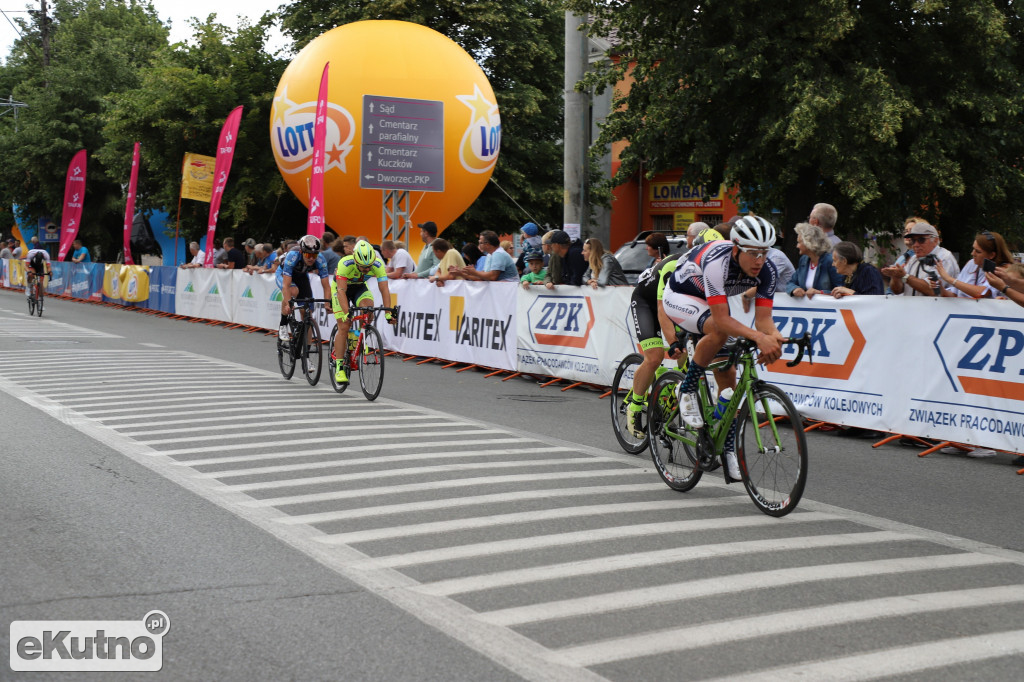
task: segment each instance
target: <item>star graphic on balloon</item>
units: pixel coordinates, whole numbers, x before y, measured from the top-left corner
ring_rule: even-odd
[[[456,98],[471,109],[473,113],[471,121],[475,122],[480,119],[490,120],[491,115],[498,110],[497,104],[488,101],[477,84],[474,84],[474,91],[473,95],[457,95]]]

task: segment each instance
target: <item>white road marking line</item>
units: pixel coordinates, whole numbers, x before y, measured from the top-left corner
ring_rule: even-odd
[[[453,546],[374,558],[387,567],[398,567],[528,551],[544,548],[587,543],[593,543],[622,538],[678,533],[771,525],[776,525],[780,522],[769,516],[744,516],[628,525],[588,530]],[[834,515],[812,512],[795,512],[786,517],[785,523],[828,521],[837,519]]]
[[[277,437],[292,434],[307,434],[314,430],[309,427],[290,429],[274,429],[266,431],[253,430],[254,423],[248,422],[236,425],[236,432],[224,434],[199,434],[181,437],[158,439],[139,439],[147,445],[164,445],[168,444],[201,441],[205,442],[217,440],[237,440],[241,438],[252,438]],[[345,425],[319,420],[319,425],[315,432],[323,434],[339,432],[339,439],[347,437],[351,434],[341,432],[361,431],[379,433],[380,429],[375,425],[359,424]],[[412,423],[393,423],[398,417],[386,417],[389,422],[388,429],[426,428],[435,422],[420,418]],[[202,430],[221,429],[225,427],[206,427]],[[448,428],[454,428],[464,426],[456,423]],[[175,433],[181,433],[183,429],[177,429]],[[255,443],[249,447],[261,444]],[[413,416],[406,419],[415,419]]]
[[[735,496],[710,500],[692,500],[678,499],[641,502],[616,502],[604,504],[567,507],[492,515],[380,528],[327,535],[321,541],[330,544],[352,544],[394,538],[433,534],[441,534],[455,531],[522,524],[540,521],[642,512],[674,511],[696,507],[703,508],[744,503],[748,503],[747,496]],[[442,592],[427,592],[435,595]],[[488,576],[480,576],[483,581]]]
[[[399,496],[408,492],[431,491],[462,487],[481,488],[487,486],[503,484],[551,480],[551,472],[539,474],[517,474],[502,476],[490,476],[408,484],[400,484],[355,490],[338,491],[255,500],[244,503],[250,507],[273,507],[335,500],[381,496]],[[577,472],[574,478],[600,478],[630,476],[643,476],[649,479],[650,473],[639,470],[617,469]],[[484,443],[493,441],[480,441]]]
[[[828,565],[816,565],[697,580],[646,588],[642,588],[492,611],[481,616],[488,622],[509,626],[632,609],[696,598],[806,583],[889,573],[951,568],[1009,562],[997,557],[967,553],[942,557],[919,557]],[[846,535],[785,538],[771,541],[757,541],[706,546],[713,552],[712,556],[726,556],[734,552],[740,553],[749,545],[765,548],[758,551],[782,551],[892,542],[912,541],[917,538],[881,531]]]
[[[859,682],[884,678],[893,678],[932,669],[1024,654],[1024,629],[968,637],[952,638],[923,644],[911,645],[793,666],[762,670],[745,675],[731,676],[707,682],[766,682],[800,679],[821,682]]]
[[[562,497],[609,495],[633,492],[650,492],[658,489],[649,482],[640,484],[611,484],[603,486],[595,486],[531,490],[459,497],[358,508],[289,516],[279,519],[280,523],[288,525],[308,524],[392,515],[423,511],[430,511],[480,505],[499,504],[516,501],[546,499]],[[497,451],[498,454],[515,454],[521,450],[511,450]]]
[[[274,465],[244,469],[229,469],[199,474],[199,478],[211,478],[221,480],[242,476],[271,474],[320,469],[378,464],[390,464],[410,461],[436,459],[464,458],[485,456],[490,457],[514,455],[545,454],[555,452],[573,452],[569,449],[554,447],[476,450],[452,452],[421,452],[399,455],[388,455],[285,465]],[[565,461],[572,461],[572,457]]]
[[[133,377],[129,385],[119,381],[111,381],[103,385],[109,388],[75,391],[61,390],[56,387],[41,393],[47,397],[60,400],[71,399],[80,399],[110,395],[124,396],[135,395],[152,395],[153,387],[157,387],[162,391],[172,393],[224,386],[224,379],[201,380],[173,383],[162,380],[150,382],[142,382]],[[258,377],[232,378],[232,386],[245,385],[249,390],[265,388],[265,382]],[[121,387],[113,387],[120,382]],[[82,385],[78,383],[69,386]],[[143,389],[142,386],[151,386]]]
[[[315,476],[232,485],[228,484],[233,490],[246,492],[251,491],[276,489],[384,478],[392,478],[406,476],[418,476],[450,472],[493,470],[513,468],[533,468],[567,466],[577,466],[564,458],[541,460],[505,460],[494,462],[466,462],[429,466],[401,468],[390,468],[372,471],[320,476]],[[572,477],[577,472],[551,472],[551,475],[567,476]],[[601,465],[612,460],[587,459]]]
[[[259,416],[249,413],[243,421],[233,416],[228,424],[205,426],[193,426],[194,423],[208,420],[175,420],[177,423],[189,425],[187,429],[173,428],[156,430],[137,426],[130,427],[141,430],[137,435],[151,436],[156,435],[205,432],[213,432],[225,429],[233,429],[233,433],[221,436],[198,436],[173,439],[142,441],[148,444],[175,442],[185,442],[189,440],[219,438],[239,438],[239,429],[243,429],[243,436],[248,437],[260,435],[275,435],[287,433],[307,433],[311,430],[307,427],[300,429],[280,429],[264,432],[251,432],[245,429],[251,426],[267,424],[267,420],[259,420]],[[276,421],[292,426],[305,425],[314,425],[325,431],[363,429],[379,429],[378,427],[352,426],[334,426],[335,421],[325,421],[322,417],[311,419],[279,419],[281,413],[277,411],[264,412],[264,417],[274,417]],[[394,416],[390,415],[383,417],[364,417],[359,421],[389,421],[389,428],[409,428],[425,426],[436,423],[436,420],[418,415]],[[394,424],[395,421],[414,420],[412,424]],[[126,428],[118,428],[119,432],[129,435]],[[158,422],[162,426],[169,422]],[[220,418],[214,418],[218,421],[225,421]],[[452,422],[457,423],[453,417]]]
[[[168,391],[157,394],[150,392],[144,400],[135,400],[136,404],[141,401],[150,406],[163,404],[200,401],[223,398],[228,400],[252,395],[252,389],[246,388],[220,388],[222,389],[189,391],[184,394]],[[100,406],[120,403],[126,400],[122,397],[112,397],[98,400],[92,399],[74,399],[60,402],[75,410],[79,406]],[[294,390],[285,387],[279,388],[260,388],[260,395],[287,395]]]
[[[304,416],[324,405],[323,401],[316,396],[311,396],[307,399],[290,399],[283,407],[280,399],[255,399],[247,401],[244,406],[217,406],[217,413],[244,412],[258,414],[260,410],[269,409],[273,415],[298,414]],[[119,420],[132,420],[187,415],[207,415],[212,412],[209,408],[192,410],[176,410],[171,414],[166,409],[147,413],[131,414],[123,416],[90,417],[96,421],[103,423]],[[346,409],[367,404],[365,401],[357,401],[339,402],[339,417],[369,413],[381,414],[382,410],[370,410]],[[159,424],[201,422],[205,419],[166,421],[158,419],[148,423]],[[205,421],[238,418],[226,416],[206,419]],[[127,424],[116,428],[126,428],[139,425],[135,424]],[[121,411],[113,410],[104,413]]]
[[[259,443],[227,444],[199,447],[162,450],[161,454],[171,456],[243,450],[251,450],[256,447],[260,448],[279,447],[283,450],[295,451],[294,446],[309,445],[321,443],[331,443],[340,441],[338,435],[312,438],[265,441]],[[387,436],[392,440],[406,438],[422,440],[425,435],[434,435],[435,431],[438,435],[485,435],[496,432],[478,429],[475,425],[464,425],[473,431],[453,432],[450,425],[440,425],[432,430],[424,430],[414,433],[392,433]],[[406,449],[414,447],[407,443],[400,446]],[[303,456],[311,453],[298,451],[297,456]],[[361,445],[356,448],[365,452],[366,445]],[[512,440],[519,442],[526,440],[517,438]],[[503,442],[500,438],[493,442]],[[374,449],[380,449],[377,445]]]
[[[825,605],[695,626],[669,629],[560,649],[559,653],[581,666],[587,666],[703,647],[720,645],[755,638],[859,622],[1020,602],[1024,601],[1024,586],[1014,585],[941,592],[923,593]],[[759,670],[757,680],[765,679],[764,673]],[[892,675],[897,671],[890,667],[888,674]],[[822,679],[811,675],[807,679]]]
[[[802,536],[762,540],[732,542],[605,556],[599,558],[456,578],[425,584],[422,590],[428,594],[450,595],[523,584],[613,572],[703,559],[754,553],[799,550],[914,540],[913,536],[879,531],[834,535]],[[601,612],[673,599],[678,586],[652,588],[659,596],[642,588],[596,597],[603,606],[607,598],[608,609],[600,608]],[[1005,559],[966,553],[951,556],[968,558],[952,560],[963,561],[970,566],[993,563],[1007,563]],[[715,589],[723,585],[725,591],[739,591],[750,587],[733,588],[740,576],[716,577],[704,587]],[[697,581],[688,581],[681,590],[689,596],[692,587]],[[565,600],[554,604],[562,604],[571,609],[577,600]],[[544,613],[561,614],[556,606],[544,609]],[[829,571],[835,571],[837,564],[829,565]],[[503,616],[492,616],[497,623]],[[566,616],[555,615],[541,620]],[[745,498],[738,496],[737,502],[743,502]],[[590,608],[580,603],[579,608]],[[643,601],[654,596],[651,602]],[[765,577],[769,573],[757,573]]]
[[[122,418],[137,418],[141,416],[156,416],[167,415],[170,408],[164,408],[158,411],[152,412],[156,408],[151,404],[128,408],[97,410],[84,410],[79,408],[77,411],[91,418],[97,418],[101,421],[112,418],[116,418],[116,415],[127,415]],[[318,408],[324,405],[322,398],[317,400],[318,396],[311,396],[307,397],[303,394],[297,394],[296,399],[288,398],[287,403],[289,407],[295,407],[301,405],[311,408]],[[216,407],[218,412],[233,411],[246,411],[250,405],[271,404],[282,404],[282,398],[259,398],[246,401],[246,406],[234,408]],[[212,408],[208,408],[190,411],[180,411],[175,409],[173,415],[190,414],[210,414]],[[97,415],[105,415],[105,418],[98,418]],[[147,413],[129,416],[133,413]]]

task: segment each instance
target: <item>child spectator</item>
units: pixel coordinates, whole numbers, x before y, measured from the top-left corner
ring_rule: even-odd
[[[543,285],[544,281],[547,276],[547,271],[544,267],[544,255],[539,251],[530,253],[525,259],[528,270],[521,278],[522,287],[528,290],[531,284]]]

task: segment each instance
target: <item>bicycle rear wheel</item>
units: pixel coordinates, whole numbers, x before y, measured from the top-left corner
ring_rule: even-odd
[[[737,437],[737,453],[743,475],[743,483],[754,504],[765,514],[780,518],[794,510],[801,497],[806,483],[808,462],[806,442],[801,416],[788,396],[776,386],[759,382],[750,388],[757,409],[752,414],[746,401],[741,407]]]
[[[318,324],[314,319],[310,319],[307,325],[308,333],[303,339],[302,362],[303,372],[309,384],[314,386],[318,383],[322,369],[322,342]]]
[[[671,370],[661,375],[653,385],[648,400],[648,437],[653,462],[660,477],[673,490],[685,492],[696,486],[703,474],[694,448],[672,437],[677,434],[696,440],[697,434],[683,423],[678,407],[678,386],[686,378],[682,372]]]
[[[295,368],[295,357],[293,354],[293,347],[294,341],[284,341],[278,338],[277,343],[277,350],[280,370],[284,379],[290,379],[293,375]],[[293,325],[289,324],[289,329],[294,329]]]
[[[648,447],[648,441],[646,430],[646,414],[642,414],[641,423],[645,433],[642,438],[638,438],[631,433],[628,428],[628,420],[629,416],[628,403],[632,395],[632,386],[634,373],[643,361],[643,356],[636,352],[625,357],[620,363],[615,373],[611,388],[611,419],[614,433],[619,444],[627,452],[631,454],[638,454]]]
[[[338,363],[340,363],[344,365],[348,363],[349,354],[347,348],[347,341],[341,344],[341,357],[337,358],[334,357],[335,340],[338,333],[338,326],[335,324],[331,334],[328,354],[329,360],[328,367],[331,384],[334,390],[339,393],[343,393],[349,386],[348,382],[342,383],[336,382],[335,375]]]
[[[39,318],[42,316],[44,304],[44,295],[42,281],[38,281],[36,288],[36,314]]]
[[[383,385],[384,369],[384,352],[382,338],[378,331],[371,325],[367,324],[362,329],[362,341],[358,359],[358,370],[360,385],[367,400],[372,401],[377,398]]]

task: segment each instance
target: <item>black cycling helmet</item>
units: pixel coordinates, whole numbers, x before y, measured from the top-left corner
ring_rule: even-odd
[[[43,266],[45,259],[42,253],[37,252],[32,255],[30,263],[35,269],[39,269]]]
[[[321,240],[312,235],[304,235],[299,241],[299,248],[301,252],[319,254],[321,250]]]

